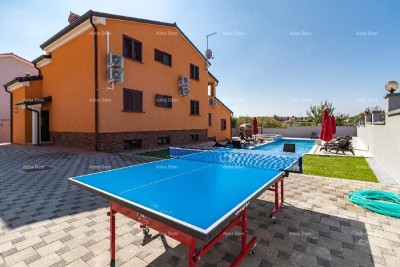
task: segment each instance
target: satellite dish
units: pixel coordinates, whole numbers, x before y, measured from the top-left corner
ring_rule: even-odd
[[[395,93],[393,92],[396,91],[398,89],[399,85],[396,81],[390,81],[385,85],[385,89],[391,93]]]
[[[213,58],[212,53],[213,52],[209,49],[207,49],[205,53],[205,57],[208,59],[212,59]]]

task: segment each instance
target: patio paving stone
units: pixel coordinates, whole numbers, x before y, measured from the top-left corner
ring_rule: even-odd
[[[106,166],[117,168],[151,161],[155,159],[128,154],[110,154],[90,152],[53,146],[34,147],[12,145],[0,147],[0,185],[0,267],[11,266],[109,266],[109,231],[108,202],[102,198],[67,183],[67,177],[97,172],[92,166]],[[254,233],[258,238],[255,255],[244,258],[242,266],[400,266],[400,220],[367,211],[347,200],[347,195],[354,190],[365,189],[389,190],[400,193],[400,186],[292,174],[286,179],[285,190],[285,207],[278,215],[278,224],[272,224],[268,216],[269,212],[273,207],[273,194],[267,191],[249,206],[249,234]],[[117,215],[117,257],[116,266],[187,266],[187,247],[172,239],[151,231],[152,238],[144,238],[139,224],[121,215]],[[225,238],[198,262],[198,266],[228,266],[240,250],[240,238],[234,234],[239,230],[234,228],[231,235]],[[52,166],[52,169],[28,174],[21,171],[24,165],[36,165]]]

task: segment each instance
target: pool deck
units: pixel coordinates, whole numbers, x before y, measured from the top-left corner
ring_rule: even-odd
[[[358,137],[353,137],[352,140],[352,144],[354,148],[354,152],[355,154],[354,156],[358,156],[363,157],[370,158],[371,156],[369,152],[367,147],[362,143]],[[312,149],[309,154],[324,155],[328,155],[347,156],[353,156],[351,152],[346,151],[344,155],[342,152],[335,153],[337,152],[331,152],[324,150],[319,151],[321,150],[319,149],[324,146],[322,145],[316,144]]]
[[[11,266],[69,266],[110,266],[108,202],[102,198],[71,185],[67,181],[68,177],[147,162],[148,158],[138,156],[90,152],[47,146],[38,147],[9,145],[0,147],[0,156],[2,160],[0,167],[0,267]],[[241,265],[251,267],[270,266],[400,266],[400,220],[370,212],[348,201],[346,196],[354,190],[365,189],[389,190],[400,194],[400,186],[394,186],[372,183],[293,174],[285,180],[286,206],[278,216],[278,224],[272,224],[267,215],[273,206],[273,196],[271,192],[266,192],[250,205],[248,216],[249,235],[256,235],[258,239],[255,255],[246,257]],[[117,259],[116,266],[167,266],[187,266],[187,247],[169,238],[151,230],[151,238],[144,238],[138,223],[117,214]],[[235,228],[212,250],[201,259],[198,266],[228,266],[240,248],[240,236]],[[54,169],[28,173],[21,171],[26,165],[33,166],[51,165]]]

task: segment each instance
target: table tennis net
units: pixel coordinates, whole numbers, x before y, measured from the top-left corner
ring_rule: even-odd
[[[265,151],[240,150],[232,149],[218,149],[209,151],[194,149],[176,148],[170,147],[169,152],[170,156],[179,159],[226,165],[237,167],[245,167],[258,168],[283,171],[285,170],[295,172],[301,172],[301,158],[297,155],[284,155],[281,153],[269,153]]]

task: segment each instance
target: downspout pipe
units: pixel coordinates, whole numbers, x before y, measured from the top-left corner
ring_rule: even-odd
[[[37,67],[37,63],[34,63],[34,67],[38,70],[38,77],[42,77],[41,70],[41,69]]]
[[[93,22],[93,14],[91,14],[90,17],[90,22],[94,30],[94,81],[94,86],[95,102],[94,100],[95,108],[95,151],[98,151],[99,147],[98,146],[98,138],[99,134],[98,129],[98,100],[97,102],[98,96],[98,57],[97,53],[98,47],[97,28]]]
[[[12,106],[13,100],[13,96],[12,92],[8,91],[8,87],[6,86],[4,86],[6,92],[10,94],[10,142],[12,145],[13,141],[13,111]]]
[[[25,106],[26,109],[36,113],[37,117],[37,145],[40,145],[40,139],[41,141],[40,132],[40,115],[38,111],[30,108],[26,105]]]

